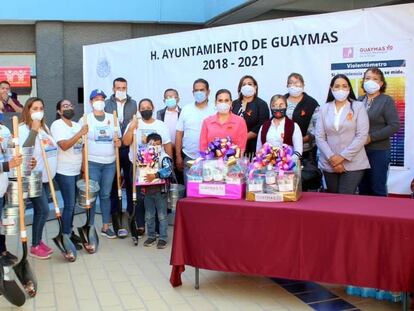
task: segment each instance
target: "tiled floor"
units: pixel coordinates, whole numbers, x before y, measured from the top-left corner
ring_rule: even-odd
[[[55,249],[52,259],[44,261],[29,259],[38,279],[39,289],[36,297],[27,301],[22,308],[12,308],[4,298],[0,297],[0,310],[72,310],[108,310],[112,311],[123,310],[177,310],[181,311],[190,310],[363,310],[381,311],[401,309],[401,305],[356,297],[350,297],[345,294],[342,286],[306,284],[283,280],[274,280],[262,277],[254,277],[200,270],[200,290],[193,289],[194,269],[187,267],[183,275],[183,287],[171,288],[169,281],[170,268],[169,263],[171,244],[165,250],[159,250],[154,247],[144,249],[142,239],[137,247],[133,246],[131,239],[117,240],[110,240],[100,237],[100,248],[96,254],[91,255],[83,251],[79,251],[76,263],[67,263],[58,252],[51,239],[57,232],[57,221],[49,221],[46,226],[47,243]],[[16,237],[12,237],[8,239],[9,251],[22,253]],[[75,217],[76,226],[83,225],[85,215]],[[172,235],[172,226],[168,234]],[[31,226],[28,231],[30,235]]]

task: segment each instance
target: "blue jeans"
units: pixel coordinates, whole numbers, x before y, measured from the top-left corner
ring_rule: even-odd
[[[145,219],[147,226],[147,230],[148,230],[147,234],[149,238],[155,238],[156,233],[155,230],[155,216],[156,212],[158,215],[160,234],[160,239],[166,241],[167,241],[167,230],[168,226],[167,209],[167,204],[166,197],[160,192],[152,194],[145,194],[144,200],[145,208]]]
[[[6,245],[6,236],[2,234],[0,234],[0,254],[6,251],[7,250]],[[4,197],[0,197],[0,218],[2,215],[4,204]]]
[[[123,173],[123,178],[125,186],[126,191],[127,205],[127,210],[130,214],[132,211],[132,164],[129,160],[129,147],[123,147],[119,149],[120,161],[120,169]],[[116,173],[112,186],[111,197],[111,214],[114,214],[118,212],[120,207],[119,204]]]
[[[72,230],[73,222],[73,218],[74,210],[76,202],[76,182],[80,176],[68,176],[57,173],[55,177],[56,182],[59,186],[64,203],[64,206],[62,214],[63,232],[65,234],[70,234]]]
[[[110,224],[110,219],[111,206],[110,197],[113,181],[116,171],[115,162],[107,164],[98,163],[89,161],[89,178],[99,183],[100,188],[99,195],[100,206],[102,213],[102,224]],[[90,225],[94,225],[94,219],[96,207],[95,203],[91,208],[91,216]]]
[[[188,179],[187,174],[189,170],[190,169],[188,165],[187,166],[188,161],[192,161],[195,160],[191,158],[186,155],[185,156],[183,159],[184,165],[183,172],[184,176],[183,180],[184,178],[184,185],[187,186],[187,183]]]
[[[363,178],[359,186],[359,194],[363,195],[386,196],[388,195],[387,184],[388,173],[390,161],[390,150],[374,150],[366,149],[367,154],[371,168],[366,170]]]
[[[32,236],[32,246],[38,246],[41,240],[42,240],[42,236],[43,230],[49,214],[49,202],[48,204],[49,187],[48,183],[43,183],[42,195],[38,197],[30,199],[32,203],[33,207],[33,213]]]

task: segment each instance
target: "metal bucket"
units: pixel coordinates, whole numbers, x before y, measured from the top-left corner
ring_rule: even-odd
[[[19,151],[22,155],[22,163],[21,167],[22,177],[29,177],[31,173],[31,169],[30,164],[32,156],[33,158],[34,147],[24,147]],[[5,152],[5,161],[9,161],[14,157],[16,153],[14,148],[7,148]],[[17,178],[17,170],[16,168],[12,168],[9,172],[9,177],[12,178]]]
[[[168,208],[172,210],[170,214],[168,214],[168,225],[173,226],[175,222],[175,211],[177,203],[178,200],[184,197],[185,191],[185,186],[180,184],[171,184],[170,186],[170,190],[168,194]]]
[[[1,228],[0,233],[6,235],[14,235],[18,234],[19,230],[19,208],[16,206],[12,206],[6,205],[3,212],[3,216]]]
[[[18,185],[17,180],[9,180],[9,184],[7,190],[7,201],[10,206],[17,206],[19,205],[18,194]],[[24,178],[22,182],[23,190],[23,199],[27,199],[28,197],[28,181]]]
[[[42,172],[40,171],[32,171],[30,176],[26,179],[28,182],[28,196],[29,198],[33,198],[40,197],[42,194],[43,187],[42,180]]]
[[[78,188],[77,195],[77,203],[80,207],[85,208],[86,208],[86,184],[84,179],[83,179],[76,181],[77,190]],[[97,196],[100,189],[99,183],[93,180],[89,180],[89,199],[91,204],[95,201]]]

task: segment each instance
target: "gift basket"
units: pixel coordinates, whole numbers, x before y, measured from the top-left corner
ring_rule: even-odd
[[[285,144],[280,147],[274,147],[267,143],[257,152],[249,167],[248,171],[246,200],[252,201],[279,202],[298,201],[301,195],[301,176],[299,160],[295,161],[292,147]]]
[[[149,174],[155,174],[159,171],[161,163],[160,162],[161,146],[157,146],[149,144],[145,145],[142,145],[138,148],[137,153],[137,168],[136,185],[143,186],[165,184],[165,180],[157,178],[150,182],[146,182],[145,177]]]
[[[239,199],[245,196],[245,178],[248,165],[246,160],[240,158],[241,152],[240,148],[232,142],[231,137],[225,138],[217,138],[209,144],[207,150],[200,153],[200,157],[193,162],[187,174],[187,197],[213,197],[231,199]]]

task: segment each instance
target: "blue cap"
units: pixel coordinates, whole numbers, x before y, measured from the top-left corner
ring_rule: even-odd
[[[99,96],[103,96],[101,97],[105,98],[107,97],[105,93],[100,89],[95,89],[91,92],[90,96],[90,100],[91,100],[96,97]]]

